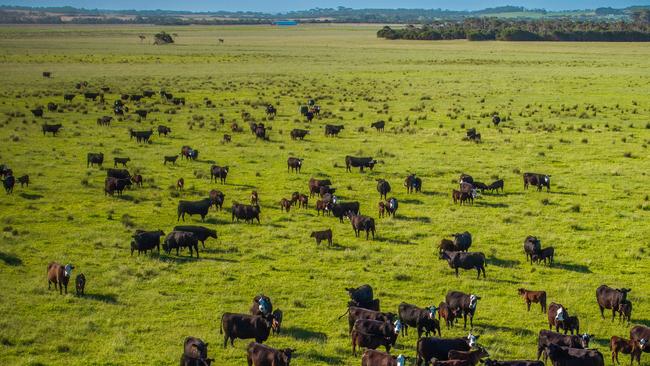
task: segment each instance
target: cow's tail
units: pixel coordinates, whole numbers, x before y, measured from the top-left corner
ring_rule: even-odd
[[[220,328],[220,334],[223,334],[223,319],[225,315],[225,314],[226,313],[222,314]]]
[[[338,320],[342,319],[341,318],[349,313],[349,306],[346,310],[346,312],[342,314],[342,315],[338,317]]]

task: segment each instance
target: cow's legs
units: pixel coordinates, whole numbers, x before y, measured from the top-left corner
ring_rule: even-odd
[[[604,319],[604,307],[600,305],[599,304],[599,308],[601,313],[601,318]]]

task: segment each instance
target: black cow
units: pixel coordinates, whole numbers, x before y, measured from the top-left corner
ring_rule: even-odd
[[[211,200],[212,205],[214,205],[216,210],[218,208],[220,211],[223,207],[224,199],[225,199],[225,195],[221,192],[217,190],[211,190],[209,195]]]
[[[407,189],[407,193],[420,192],[421,192],[422,182],[421,178],[415,176],[415,174],[410,174],[405,180],[404,185]]]
[[[88,153],[87,156],[87,167],[89,166],[93,166],[96,164],[101,167],[103,163],[104,157],[103,153]]]
[[[186,101],[184,97],[175,97],[170,101],[175,105],[185,105],[186,103]]]
[[[153,251],[154,248],[157,248],[159,254],[160,252],[160,237],[166,234],[162,230],[152,231],[147,231],[137,230],[132,237],[133,239],[131,243],[131,256],[136,249],[138,251],[138,255],[142,252],[146,253],[149,250]]]
[[[543,260],[545,265],[546,265],[548,259],[548,265],[551,267],[554,261],[554,248],[552,247],[546,247],[548,248],[543,248],[539,253],[535,254],[533,254],[532,259],[534,261],[538,263],[542,262]]]
[[[221,167],[221,166],[214,165],[213,164],[210,170],[211,178],[211,183],[214,179],[215,183],[218,177],[220,183],[224,184],[226,183],[226,179],[229,171],[229,167],[227,166]]]
[[[471,234],[467,231],[466,231],[462,233],[457,233],[451,234],[454,238],[453,242],[458,251],[460,251],[467,252],[468,250],[471,246],[472,242],[472,238]]]
[[[201,216],[201,220],[204,221],[212,204],[211,198],[206,198],[199,201],[186,201],[180,200],[177,209],[178,221],[182,218],[185,222],[184,218],[186,213],[191,216],[197,214]]]
[[[523,177],[524,183],[524,189],[528,189],[529,184],[530,185],[538,187],[538,191],[541,191],[543,186],[547,187],[547,192],[550,191],[550,175],[541,174],[535,173],[524,173]]]
[[[128,179],[123,179],[112,177],[107,177],[105,180],[105,195],[109,194],[109,195],[113,196],[114,192],[118,192],[118,195],[122,195],[124,189],[128,186],[132,185],[130,178]]]
[[[3,184],[3,188],[4,187],[7,194],[11,194],[15,185],[15,178],[13,175],[9,175],[4,179],[2,180]]]
[[[367,167],[372,171],[377,161],[370,157],[358,157],[346,156],[345,159],[346,167],[346,171],[351,172],[351,167],[359,167],[361,172],[363,172],[364,168]]]
[[[348,308],[344,314],[339,317],[340,320],[344,315],[348,314],[349,332],[351,332],[354,325],[357,320],[372,320],[384,322],[394,322],[396,316],[392,313],[386,313],[361,307],[355,306],[348,306]]]
[[[645,345],[642,348],[643,352],[650,353],[650,344],[647,343],[650,342],[650,327],[645,326],[641,325],[638,325],[633,327],[630,331],[630,338],[632,341],[636,341]]]
[[[136,131],[130,130],[131,137],[135,137],[137,142],[139,143],[141,142],[148,143],[153,133],[153,131],[152,130],[144,131]]]
[[[366,231],[366,240],[370,239],[369,238],[369,234],[372,233],[373,241],[375,236],[375,223],[373,218],[352,213],[353,212],[348,211],[347,217],[349,218],[356,237],[359,237],[361,231]]]
[[[239,223],[240,218],[248,222],[253,223],[253,219],[255,219],[260,223],[259,215],[261,211],[259,205],[246,205],[237,203],[233,203],[232,210],[232,221],[235,221],[235,217]]]
[[[131,176],[127,169],[117,169],[109,168],[107,171],[107,177],[111,177],[119,179],[131,179]]]
[[[387,193],[391,192],[391,187],[388,181],[387,181],[383,179],[376,179],[377,183],[377,190],[380,194],[380,199],[382,198],[387,199]]]
[[[52,133],[53,136],[57,136],[56,135],[62,127],[62,125],[60,124],[44,124],[43,123],[42,128],[43,135],[46,135],[46,133]]]
[[[501,121],[501,119],[499,115],[495,114],[492,117],[492,123],[496,126],[498,126]]]
[[[64,100],[65,102],[69,102],[73,100],[75,96],[75,94],[64,94]]]
[[[559,346],[554,344],[550,344],[547,349],[548,355],[554,366],[604,366],[604,359],[602,354],[598,350],[592,349],[582,349]]]
[[[51,72],[42,72],[42,76],[46,78],[50,78],[51,76]]]
[[[21,187],[22,188],[25,184],[28,188],[29,186],[30,181],[29,179],[29,175],[24,175],[22,176],[17,178],[17,182],[20,183]]]
[[[439,361],[448,360],[449,351],[469,351],[473,347],[480,336],[474,336],[471,332],[467,338],[460,338],[446,339],[434,337],[427,337],[419,339],[416,346],[417,356],[416,365],[420,366],[423,364],[426,366],[430,363],[433,358]]]
[[[386,352],[390,352],[390,348],[395,345],[397,337],[400,331],[401,325],[398,319],[394,325],[390,322],[370,320],[357,320],[354,324],[351,334],[353,355],[356,355],[356,346],[369,348],[373,349],[382,344],[386,348]]]
[[[282,349],[275,349],[259,343],[252,342],[248,345],[247,352],[247,361],[249,366],[289,366],[292,358],[292,355],[295,350],[290,348]]]
[[[142,95],[145,97],[150,98],[154,96],[155,94],[155,92],[150,90],[146,90],[142,92]]]
[[[290,133],[291,138],[294,140],[298,139],[303,140],[304,140],[304,137],[310,133],[308,130],[298,129],[293,129]]]
[[[173,231],[177,231],[188,232],[193,233],[197,240],[202,243],[203,248],[205,248],[205,241],[209,238],[217,238],[217,234],[215,230],[200,226],[188,226],[182,225],[184,226],[175,226]]]
[[[48,111],[53,112],[57,111],[58,107],[58,105],[56,103],[50,102],[47,105]]]
[[[359,202],[339,202],[331,205],[331,210],[334,216],[335,217],[339,218],[340,222],[343,223],[343,218],[347,216],[348,212],[350,212],[356,215],[360,214],[360,206]]]
[[[167,162],[170,162],[175,165],[175,163],[178,157],[178,155],[175,155],[171,156],[164,156],[164,164],[165,166]]]
[[[403,335],[408,335],[408,327],[410,326],[416,328],[418,333],[418,339],[421,338],[423,331],[426,332],[426,336],[428,337],[431,331],[435,334],[437,330],[439,336],[441,336],[439,321],[435,319],[436,306],[431,306],[428,308],[423,309],[409,303],[401,302],[398,307],[399,318],[402,324],[402,331]]]
[[[223,313],[221,320],[220,334],[224,334],[224,349],[227,345],[229,339],[232,347],[236,338],[243,339],[254,339],[258,343],[262,343],[268,339],[272,326],[272,321],[271,317],[255,316],[245,314]]]
[[[500,188],[502,193],[503,193],[504,187],[504,180],[502,179],[495,181],[488,186],[487,189],[488,189],[492,192],[496,190],[497,194]]]
[[[466,327],[468,314],[470,319],[470,327],[473,328],[473,318],[475,314],[477,306],[478,301],[482,298],[473,294],[468,294],[458,291],[449,291],[446,296],[446,300],[445,301],[449,309],[458,316],[462,315],[464,320],[464,330]]]
[[[181,150],[181,156],[185,157],[185,159],[187,159],[196,160],[198,157],[199,151],[195,149],[192,149],[190,146],[184,145]]]
[[[32,109],[31,112],[34,116],[39,118],[43,117],[44,111],[43,109],[39,107],[40,108]]]
[[[371,349],[364,350],[362,357],[362,366],[405,366],[406,359],[404,355],[392,356],[389,354]]]
[[[143,95],[134,94],[130,95],[130,97],[131,102],[132,101],[136,101],[136,102],[140,101],[143,97]],[[146,118],[146,115],[145,116]]]
[[[187,337],[184,342],[184,351],[183,356],[188,359],[198,361],[203,361],[207,359],[208,347],[208,343],[207,343],[200,339],[195,337]]]
[[[176,254],[178,257],[180,249],[186,247],[189,249],[191,258],[193,253],[193,248],[197,254],[197,259],[199,258],[199,254],[198,241],[197,237],[191,232],[179,231],[171,231],[167,236],[163,244],[163,248],[168,255],[172,249],[176,249]]]
[[[292,157],[289,157],[287,161],[288,171],[294,171],[299,174],[302,166],[302,163],[304,159]]]
[[[379,299],[373,299],[373,291],[371,286],[366,284],[356,288],[347,288],[345,289],[350,297],[351,300],[348,303],[348,307],[352,306],[359,307],[371,310],[378,311],[380,310],[379,303]]]
[[[163,135],[167,136],[169,132],[170,134],[171,132],[171,128],[168,127],[163,125],[159,125],[157,128],[157,130],[159,134],[160,135],[158,136]]]
[[[619,309],[620,305],[627,301],[627,293],[632,290],[628,288],[615,289],[610,287],[606,285],[602,285],[597,288],[596,292],[596,296],[599,308],[601,313],[601,316],[604,320],[604,309],[612,309],[612,320],[613,322],[616,314]]]
[[[458,277],[460,268],[467,270],[472,269],[477,269],[477,279],[480,278],[481,271],[486,279],[485,266],[486,266],[485,255],[481,252],[461,252],[443,251],[440,255],[440,259],[444,259],[447,260],[450,268],[455,269],[456,277]]]
[[[100,94],[95,92],[87,92],[85,93],[84,94],[84,98],[87,100],[91,100],[95,101],[96,99]]]
[[[344,127],[344,125],[333,125],[327,124],[325,127],[325,136],[337,136]]]
[[[97,125],[104,126],[109,126],[111,122],[113,117],[109,116],[102,116],[102,117],[97,119]]]
[[[385,123],[385,121],[381,120],[376,122],[375,122],[371,124],[371,127],[375,128],[378,132],[384,131]]]
[[[126,167],[128,162],[130,161],[130,158],[126,157],[123,158],[119,157],[114,157],[114,167],[117,167],[118,164],[120,164],[124,167]]]
[[[329,186],[332,184],[330,180],[327,179],[323,180],[318,180],[312,177],[311,177],[309,181],[309,183],[310,199],[315,194],[319,194],[320,190],[320,187],[325,186]]]
[[[274,106],[269,104],[266,108],[266,113],[269,118],[273,118],[276,116],[277,110]]]
[[[527,262],[530,256],[530,261],[532,266],[533,260],[533,255],[539,255],[541,251],[541,243],[539,239],[534,236],[527,236],[524,242],[524,250],[526,257]]]
[[[149,110],[140,109],[136,110],[133,112],[143,119],[147,119],[146,118],[149,112],[147,111]]]

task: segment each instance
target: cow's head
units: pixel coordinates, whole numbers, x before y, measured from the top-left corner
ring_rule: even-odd
[[[640,340],[639,341],[640,349],[642,350],[646,350],[644,349],[648,346],[648,342],[647,339],[643,338]]]
[[[429,312],[429,317],[430,319],[434,319],[435,318],[435,314],[438,309],[435,305],[432,305],[427,308],[427,309]]]
[[[159,236],[164,236],[165,234],[162,230],[158,230],[157,232]]]
[[[405,356],[404,356],[401,354],[397,356],[395,360],[396,360],[396,365],[399,366],[405,366]]]
[[[593,334],[589,335],[591,334],[584,333],[584,334],[580,336],[580,341],[583,348],[587,349],[590,341],[594,336]]]
[[[549,175],[545,175],[544,178],[544,183],[546,184],[550,184],[550,177]]]
[[[288,348],[283,350],[282,350],[279,356],[283,362],[284,365],[289,365],[291,359],[295,350],[293,349]]]
[[[261,313],[266,315],[267,314],[269,313],[270,309],[270,305],[267,300],[262,296],[264,295],[260,295],[260,298],[258,302],[258,308]]]
[[[471,310],[475,310],[477,305],[478,300],[479,300],[482,298],[478,296],[473,294],[469,296],[471,297],[470,298],[469,307]]]
[[[75,268],[72,264],[66,264],[64,268],[64,274],[66,277],[70,277],[71,275],[72,270]]]
[[[555,320],[558,321],[564,321],[565,319],[565,310],[563,307],[559,307],[556,313]]]
[[[480,336],[476,335],[474,335],[470,332],[467,338],[468,345],[472,348],[473,348],[477,345],[477,341]]]
[[[402,328],[402,324],[400,320],[396,320],[393,324],[394,326],[394,330],[395,334],[399,335],[400,332]]]
[[[519,288],[518,290],[518,294],[521,296],[523,296],[526,292],[527,291],[523,288]]]

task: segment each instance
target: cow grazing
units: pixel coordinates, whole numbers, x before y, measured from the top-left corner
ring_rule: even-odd
[[[115,191],[118,195],[122,195],[125,188],[132,185],[130,178],[123,178],[107,177],[105,180],[105,189],[104,187],[105,196],[108,195],[113,196]]]
[[[201,220],[205,222],[205,216],[207,216],[209,209],[212,205],[212,202],[210,198],[206,198],[199,201],[188,201],[180,200],[177,209],[178,221],[182,218],[184,221],[185,214],[189,214],[191,216],[197,214],[201,216]]]
[[[137,230],[132,237],[133,239],[131,243],[131,257],[136,249],[138,252],[138,256],[142,252],[146,253],[149,249],[153,252],[153,248],[157,248],[158,253],[160,253],[160,238],[166,234],[162,230],[152,231],[145,231]]]
[[[386,349],[389,354],[391,346],[394,346],[398,335],[401,329],[401,324],[398,319],[394,324],[387,321],[381,321],[365,319],[356,320],[351,331],[352,347],[353,355],[356,356],[356,346],[375,349],[382,344]]]
[[[235,203],[233,203],[232,210],[232,222],[236,218],[239,223],[240,218],[246,221],[245,222],[253,223],[253,219],[255,219],[260,223],[259,215],[261,211],[259,205],[246,205]]]
[[[215,183],[219,178],[220,183],[224,184],[226,183],[226,179],[229,171],[229,167],[227,166],[221,167],[221,166],[214,165],[213,164],[210,170],[211,178],[211,182],[214,180]]]
[[[271,317],[259,316],[255,316],[244,314],[224,313],[221,318],[220,334],[224,334],[224,349],[227,345],[229,339],[231,344],[234,348],[234,339],[254,339],[258,343],[264,343],[268,338],[272,328],[272,322]]]
[[[44,110],[43,109],[39,107],[40,108],[32,109],[31,112],[34,116],[35,117],[42,118],[44,114]]]
[[[344,125],[333,125],[327,124],[325,127],[325,136],[330,136],[328,137],[337,136],[340,132],[340,131],[344,129]]]
[[[289,212],[292,205],[291,200],[285,199],[287,198],[282,198],[279,203],[280,204],[280,208],[288,213]]]
[[[215,230],[211,229],[201,226],[182,225],[180,226],[175,226],[173,231],[177,231],[188,232],[193,233],[197,240],[202,243],[203,248],[205,248],[205,241],[209,238],[213,238],[217,239],[217,234]]]
[[[135,137],[137,142],[140,143],[149,143],[153,132],[152,130],[140,131],[135,131],[131,129],[128,131],[130,131],[131,137]]]
[[[453,327],[456,316],[457,318],[456,310],[449,307],[447,303],[445,302],[441,302],[437,308],[438,312],[438,320],[443,319],[445,319],[445,322],[447,329]]]
[[[394,217],[396,212],[398,208],[398,202],[396,198],[392,197],[392,198],[385,202],[385,209],[388,215]]]
[[[88,153],[87,156],[87,167],[97,165],[101,167],[103,163],[104,157],[103,153]]]
[[[320,245],[321,241],[327,240],[329,246],[333,245],[332,244],[332,233],[331,229],[326,229],[328,230],[319,231],[315,231],[311,232],[310,237],[311,237],[315,238],[317,246],[318,245]]]
[[[612,362],[620,365],[618,358],[619,353],[627,354],[631,354],[631,360],[630,365],[632,365],[635,357],[640,366],[640,361],[641,349],[647,345],[647,341],[641,340],[645,342],[642,344],[637,341],[633,340],[629,340],[615,336],[610,337],[610,346]]]
[[[108,116],[104,116],[102,117],[97,119],[97,125],[102,126],[109,126],[113,118],[114,117]]]
[[[581,348],[586,349],[589,345],[590,339],[594,336],[589,334],[577,335],[565,335],[547,330],[540,330],[538,337],[537,356],[537,360],[539,360],[543,352],[546,360],[547,355],[545,351],[550,344],[552,344],[574,348]]]
[[[632,290],[628,288],[624,288],[618,289],[612,288],[606,285],[602,285],[597,288],[596,293],[597,302],[600,310],[601,316],[604,320],[604,309],[612,309],[612,320],[613,322],[616,314],[619,309],[620,305],[627,301],[627,294]]]
[[[167,236],[163,244],[163,248],[167,254],[171,253],[172,249],[176,249],[176,254],[178,257],[180,248],[188,247],[190,254],[191,258],[193,254],[193,249],[195,250],[197,255],[197,259],[199,258],[199,254],[198,241],[197,237],[191,232],[179,231],[171,231]]]
[[[351,167],[359,167],[362,173],[366,167],[372,171],[377,162],[371,157],[359,157],[345,156],[346,170],[347,172],[351,172]]]
[[[366,231],[366,240],[368,240],[370,232],[372,234],[373,241],[375,236],[375,224],[374,219],[370,218],[371,217],[364,216],[357,214],[352,213],[354,212],[348,211],[347,217],[349,218],[356,237],[358,237],[361,231]]]
[[[650,344],[647,343],[650,342],[650,327],[645,326],[641,325],[633,326],[630,332],[630,339],[638,342],[643,345],[641,348],[644,353],[650,353]]]
[[[500,124],[501,120],[500,116],[496,114],[492,116],[492,123],[496,126],[498,126]],[[485,365],[488,366],[490,365]]]
[[[538,263],[539,263],[543,260],[545,265],[546,265],[548,259],[548,265],[551,267],[554,261],[554,248],[552,247],[546,247],[548,248],[543,248],[540,252],[532,255],[532,260]]]
[[[138,102],[145,96],[138,94],[132,94],[129,99],[132,101]],[[146,113],[145,116],[146,118]]]
[[[423,332],[426,332],[426,336],[429,336],[430,332],[436,333],[441,336],[439,321],[435,319],[435,313],[437,308],[434,305],[427,308],[420,308],[414,305],[403,302],[399,304],[398,309],[399,318],[402,324],[402,335],[408,335],[408,326],[413,327],[417,329],[418,335],[418,339],[421,338]]]
[[[376,179],[377,183],[377,190],[380,194],[380,199],[387,199],[387,193],[390,193],[391,189],[389,182],[383,179]]]
[[[130,158],[126,157],[124,158],[118,157],[114,157],[114,167],[116,168],[118,164],[120,164],[124,167],[126,167],[128,162],[130,161]]]
[[[546,313],[546,309],[547,305],[546,300],[547,300],[547,296],[545,291],[533,291],[527,290],[523,288],[519,288],[518,291],[519,296],[523,298],[527,305],[527,310],[530,311],[531,303],[540,303],[542,313]]]
[[[257,191],[252,191],[250,201],[251,201],[251,205],[259,205],[259,196]]]
[[[541,251],[541,243],[539,239],[534,236],[528,236],[524,241],[524,250],[526,257],[526,261],[530,258],[531,266],[533,263],[533,255],[539,255]]]
[[[222,210],[224,201],[225,199],[225,195],[221,192],[217,190],[211,190],[209,194],[210,200],[211,200],[211,204],[215,206],[215,210],[216,209]]]
[[[476,366],[482,358],[489,357],[489,354],[486,349],[482,347],[477,347],[479,348],[468,351],[449,350],[448,355],[449,360],[462,360],[467,361],[472,366]]]
[[[95,101],[98,96],[100,96],[100,94],[96,92],[85,92],[83,95],[86,100],[90,100]]]
[[[420,192],[422,187],[422,182],[421,178],[415,176],[415,174],[410,174],[405,180],[404,185],[407,189],[407,193]]]
[[[143,179],[142,175],[139,174],[135,174],[131,179],[132,183],[139,187],[142,187],[143,183]]]
[[[362,366],[406,366],[406,357],[401,354],[397,356],[392,356],[387,353],[378,351],[371,349],[366,349],[362,356]]]
[[[82,272],[81,274],[77,275],[75,279],[75,283],[76,295],[78,296],[82,296],[85,294],[85,290],[86,280],[85,276]]]
[[[48,111],[53,112],[57,111],[58,107],[58,105],[57,104],[52,102],[48,102],[47,107]]]
[[[385,214],[386,210],[386,206],[385,202],[381,201],[378,204],[378,216],[381,218],[383,218]]]
[[[332,184],[330,180],[327,179],[323,180],[319,180],[315,179],[312,176],[309,181],[309,185],[310,197],[314,197],[312,196],[320,193],[320,187],[326,186],[330,186]]]
[[[187,145],[183,145],[181,151],[181,156],[182,156],[187,160],[195,160],[198,158],[199,152],[198,150],[193,149]]]
[[[323,214],[324,216],[327,212],[328,216],[331,212],[331,204],[322,200],[317,200],[316,203],[317,214],[318,216],[322,210]]]
[[[228,143],[232,141],[231,135],[227,134],[224,134],[222,139],[222,143]]]
[[[56,290],[57,284],[62,295],[64,288],[67,295],[67,288],[72,271],[75,267],[71,264],[67,264],[64,266],[56,262],[50,262],[47,267],[48,290],[50,289],[52,284],[54,284]]]
[[[199,361],[203,361],[207,359],[208,347],[208,343],[207,343],[200,339],[195,337],[186,337],[184,341],[184,349],[183,356],[188,359],[193,360]]]
[[[549,330],[555,327],[555,331],[557,332],[561,329],[564,329],[564,334],[566,334],[568,330],[566,323],[567,318],[571,315],[568,314],[567,308],[560,304],[552,302],[551,303],[548,308],[547,317],[548,315]]]
[[[258,315],[267,317],[271,315],[273,311],[273,306],[270,298],[264,294],[260,294],[253,297],[253,302],[250,309],[250,313],[255,316]]]
[[[470,327],[473,328],[473,318],[476,312],[478,300],[482,297],[472,294],[467,294],[462,292],[456,291],[449,291],[446,296],[445,302],[450,309],[458,316],[462,316],[464,320],[464,329],[466,328],[467,320],[468,315],[470,319]]]
[[[183,179],[182,177],[177,180],[176,187],[177,190],[182,191],[185,185],[184,178]]]
[[[550,190],[550,175],[541,174],[535,173],[524,173],[523,177],[524,183],[524,189],[527,190],[529,185],[536,186],[538,189],[540,192],[544,186],[547,188],[547,192],[551,191]]]
[[[155,94],[155,92],[151,90],[144,90],[143,92],[142,90],[142,95],[147,98],[150,98],[154,96]]]
[[[470,247],[471,247],[472,241],[472,234],[467,231],[466,231],[462,233],[455,233],[451,235],[454,237],[454,244],[458,251],[460,251],[467,252]]]
[[[157,130],[159,134],[160,137],[160,135],[164,135],[167,136],[170,132],[171,134],[171,128],[168,127],[163,125],[159,125],[157,128]]]
[[[628,325],[630,324],[631,320],[632,307],[632,303],[628,300],[619,305],[619,322],[622,322],[627,321]]]
[[[290,133],[291,139],[294,140],[298,139],[303,140],[304,140],[304,137],[310,133],[308,130],[298,129],[293,129]]]
[[[18,183],[20,183],[21,187],[21,188],[26,185],[28,188],[29,186],[30,181],[29,179],[29,175],[24,175],[22,176],[17,178]]]
[[[332,203],[331,210],[334,216],[335,217],[339,218],[340,222],[343,223],[343,218],[348,216],[349,211],[357,216],[360,212],[360,204],[357,202],[340,202],[338,203]]]
[[[64,94],[64,101],[66,102],[70,102],[74,99],[75,95],[76,94]]]
[[[500,188],[502,193],[503,193],[504,187],[504,180],[503,179],[495,181],[486,188],[492,192],[496,190],[497,194]]]
[[[340,319],[347,314],[348,318],[349,332],[351,332],[357,320],[370,320],[382,322],[387,322],[391,323],[395,321],[396,317],[394,313],[386,313],[375,310],[353,305],[349,305],[345,313],[341,315],[338,319]],[[372,301],[372,299],[363,302],[364,304]],[[358,302],[352,300],[350,304]]]
[[[43,123],[42,128],[43,135],[46,135],[46,133],[52,133],[53,136],[57,136],[56,135],[62,127],[62,125],[60,124],[44,124]]]
[[[566,366],[570,365],[573,366],[604,366],[604,359],[602,354],[598,350],[592,349],[581,349],[565,347],[554,344],[550,344],[547,348],[547,352],[549,357],[555,366]]]
[[[252,342],[248,345],[247,352],[247,361],[249,366],[289,366],[293,354],[295,350],[290,348],[282,349],[275,349],[259,343]]]
[[[427,337],[419,339],[416,346],[417,354],[416,366],[420,366],[423,364],[426,366],[430,363],[433,358],[439,361],[444,361],[449,359],[448,357],[449,351],[469,351],[473,347],[480,336],[474,336],[471,332],[467,338],[459,338],[447,339],[432,337]]]
[[[179,155],[175,155],[171,156],[164,156],[164,165],[168,164],[167,163],[167,162],[171,162],[174,166],[178,156]]]
[[[288,172],[290,171],[292,172],[294,171],[299,174],[302,166],[303,159],[299,158],[291,157],[289,157],[287,161],[287,166]]]
[[[486,279],[485,268],[486,264],[485,255],[481,252],[457,252],[443,251],[440,255],[440,259],[444,259],[447,260],[450,268],[454,269],[457,277],[459,276],[459,269],[461,268],[466,270],[473,269],[477,269],[477,279],[480,278],[481,271]]]
[[[385,125],[385,121],[381,120],[379,121],[378,121],[371,123],[371,127],[376,129],[379,132],[383,132],[384,130]]]

